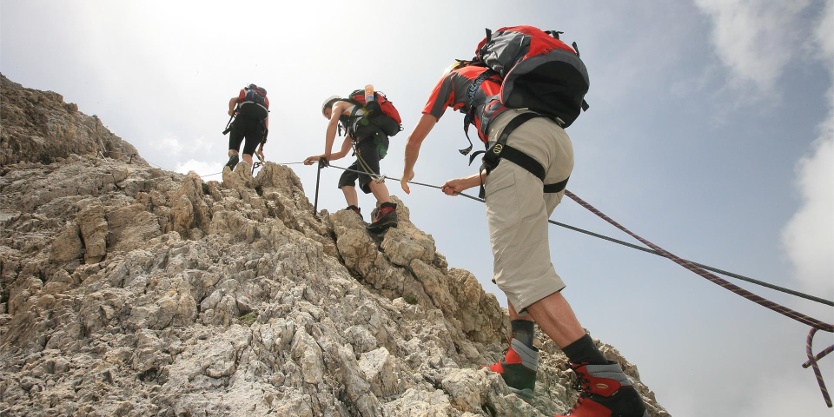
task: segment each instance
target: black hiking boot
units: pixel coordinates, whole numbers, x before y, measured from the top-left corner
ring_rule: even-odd
[[[229,159],[226,165],[227,166],[233,171],[235,167],[239,162],[239,158],[238,154],[233,154]]]
[[[375,233],[378,233],[383,231],[390,227],[396,227],[397,225],[398,218],[396,210],[397,205],[394,203],[385,202],[387,203],[382,203],[372,216],[373,222],[367,226],[368,230]]]
[[[357,214],[359,215],[360,219],[364,220],[362,215],[361,213],[361,209],[358,207],[354,205],[350,205],[344,209],[353,211]]]

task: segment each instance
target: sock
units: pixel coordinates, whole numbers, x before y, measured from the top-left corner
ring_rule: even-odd
[[[512,338],[521,342],[526,346],[531,348],[533,347],[534,331],[534,322],[527,320],[512,320],[511,322]]]
[[[581,364],[585,363],[590,364],[608,364],[608,362],[596,346],[589,334],[587,334],[569,345],[562,348],[563,351],[567,356],[570,362],[576,364]]]

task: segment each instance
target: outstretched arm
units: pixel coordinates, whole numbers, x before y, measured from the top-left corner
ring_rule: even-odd
[[[348,135],[343,142],[341,148],[339,152],[328,155],[323,154],[319,155],[314,155],[310,156],[304,160],[304,165],[311,165],[317,162],[322,159],[329,161],[337,160],[342,158],[348,154],[351,151],[353,138]]]
[[[406,193],[410,194],[410,188],[407,183],[414,178],[414,166],[419,156],[419,152],[423,141],[434,127],[438,120],[436,117],[428,114],[423,114],[412,132],[409,136],[405,147],[404,166],[403,174],[401,180],[401,187]]]
[[[342,144],[340,151],[336,153],[331,154],[329,160],[331,161],[340,159],[346,156],[350,152],[352,148],[353,138],[350,136],[346,136]]]

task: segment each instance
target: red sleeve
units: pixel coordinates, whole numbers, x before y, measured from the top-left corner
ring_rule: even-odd
[[[424,114],[429,114],[435,117],[439,120],[445,112],[446,108],[452,106],[454,102],[454,92],[453,83],[451,78],[452,72],[443,77],[434,88],[422,112]]]
[[[244,100],[246,93],[244,89],[241,89],[238,98],[238,103],[242,102]]]

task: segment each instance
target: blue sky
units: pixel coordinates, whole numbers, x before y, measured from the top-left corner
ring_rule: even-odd
[[[323,151],[325,121],[318,111],[324,98],[372,83],[391,97],[403,116],[406,131],[395,137],[381,169],[386,176],[400,178],[404,143],[441,72],[454,58],[470,58],[485,29],[524,24],[565,31],[564,39],[577,42],[591,78],[590,109],[567,130],[574,142],[576,165],[568,189],[626,227],[680,257],[827,299],[834,299],[834,90],[834,9],[830,0],[573,1],[476,2],[414,1],[295,2],[289,10],[279,2],[144,2],[3,0],[0,4],[0,72],[27,87],[58,92],[88,115],[98,115],[111,131],[133,144],[150,164],[173,171],[195,171],[207,181],[216,180],[226,159],[226,103],[243,86],[253,82],[268,88],[272,105],[267,160],[290,164]],[[665,259],[551,225],[551,250],[555,267],[568,284],[565,293],[583,325],[638,366],[642,378],[673,416],[831,416],[810,370],[802,367],[807,326],[731,293]],[[416,185],[407,196],[391,181],[388,188],[409,207],[413,223],[433,236],[451,266],[468,269],[504,304],[503,294],[490,283],[491,259],[482,203]],[[461,115],[448,111],[423,145],[414,180],[435,185],[474,170],[456,150],[464,146]],[[567,198],[551,219],[630,242],[636,242]],[[833,308],[729,279],[756,294],[827,323],[834,322]],[[335,184],[341,170],[323,170],[318,205],[332,212],[346,206]],[[313,201],[316,168],[292,165]],[[834,357],[821,361],[828,388],[834,392]],[[832,334],[819,332],[815,340],[816,352],[834,343]],[[359,196],[366,214],[373,207],[370,196]]]

